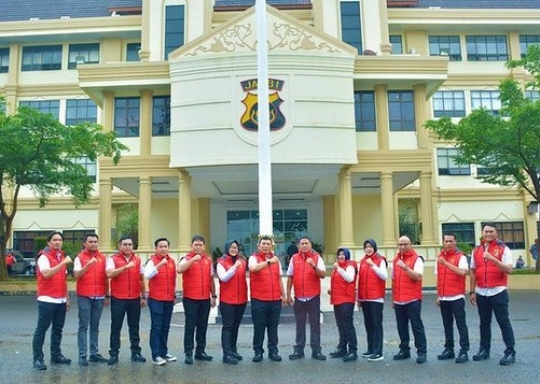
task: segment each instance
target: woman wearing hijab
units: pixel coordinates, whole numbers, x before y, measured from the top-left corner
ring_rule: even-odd
[[[234,365],[243,359],[241,355],[237,353],[237,346],[238,332],[246,307],[248,301],[246,276],[247,264],[239,255],[239,243],[234,240],[228,241],[225,245],[225,254],[217,261],[217,272],[220,284],[220,302],[219,307],[222,318],[222,328],[221,339],[223,354],[223,363]]]
[[[357,361],[357,337],[353,322],[354,307],[356,296],[355,288],[356,268],[356,263],[350,259],[350,251],[346,248],[339,248],[337,252],[336,261],[333,266],[334,268],[331,277],[331,285],[329,291],[331,305],[334,305],[334,313],[339,334],[339,341],[335,351],[330,353],[330,358],[342,358],[344,362]]]

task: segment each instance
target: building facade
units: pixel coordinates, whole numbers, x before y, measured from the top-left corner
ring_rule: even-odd
[[[499,81],[510,74],[504,62],[521,57],[528,45],[540,42],[540,1],[453,1],[451,5],[438,0],[267,0],[274,237],[278,254],[283,254],[292,240],[307,232],[330,258],[337,246],[349,246],[359,258],[364,238],[376,238],[383,253],[394,254],[399,233],[409,233],[427,259],[435,259],[443,231],[454,231],[462,242],[476,243],[484,221],[498,222],[501,236],[517,254],[529,257],[526,250],[536,236],[537,216],[525,192],[481,183],[475,176],[483,171],[473,164],[467,167],[455,165],[456,148],[430,135],[423,127],[426,120],[446,115],[457,119],[482,106],[497,112],[500,107],[497,88]],[[16,0],[4,0],[0,23],[0,89],[8,113],[21,104],[54,114],[66,125],[93,120],[112,130],[129,147],[117,167],[107,158],[96,163],[80,160],[96,178],[95,199],[76,211],[68,197],[57,196],[42,210],[30,191],[24,191],[14,225],[12,246],[30,252],[35,237],[60,229],[75,243],[86,232],[97,231],[104,251],[115,249],[117,212],[127,202],[138,206],[138,251],[144,255],[152,251],[152,238],[167,236],[177,254],[188,251],[193,233],[204,234],[210,249],[223,246],[226,239],[238,239],[248,253],[255,249],[258,234],[257,75],[257,27],[254,0],[109,0],[56,2],[43,0],[23,9]],[[516,78],[526,81],[526,73],[513,71]]]

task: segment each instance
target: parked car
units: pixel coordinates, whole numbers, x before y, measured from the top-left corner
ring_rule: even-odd
[[[15,250],[7,249],[5,254],[11,253],[15,256],[16,262],[12,268],[14,274],[18,274],[35,275],[36,273],[36,262],[35,258],[31,257],[27,257],[19,251]]]

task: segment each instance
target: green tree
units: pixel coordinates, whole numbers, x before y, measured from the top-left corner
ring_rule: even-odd
[[[540,201],[540,101],[534,101],[527,97],[526,91],[540,90],[540,45],[534,45],[529,48],[525,57],[519,60],[509,60],[507,67],[522,75],[530,76],[532,80],[524,85],[511,76],[501,81],[499,87],[502,107],[499,115],[495,115],[484,109],[476,109],[457,123],[453,123],[448,117],[427,121],[426,127],[442,139],[454,142],[459,151],[456,160],[458,164],[476,164],[484,168],[484,172],[476,177],[484,182],[505,187],[519,186],[533,197],[535,201]]]
[[[113,247],[117,247],[117,240],[124,236],[129,236],[133,241],[135,250],[138,246],[138,204],[128,203],[119,206],[117,210],[116,231],[117,239],[113,239]]]
[[[77,163],[77,159],[84,157],[94,161],[100,156],[112,157],[115,164],[120,160],[121,152],[128,148],[117,140],[114,132],[106,131],[98,124],[86,123],[68,127],[62,124],[52,115],[42,113],[27,107],[21,107],[13,114],[8,115],[0,111],[0,220],[3,224],[0,228],[0,257],[4,260],[5,246],[11,236],[13,220],[17,212],[18,201],[21,188],[26,187],[33,191],[41,207],[45,206],[52,195],[58,194],[71,196],[76,207],[86,203],[91,196],[94,183],[84,166]],[[0,281],[5,281],[7,277],[5,262],[0,264]]]

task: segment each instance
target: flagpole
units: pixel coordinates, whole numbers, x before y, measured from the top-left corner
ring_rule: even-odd
[[[258,43],[257,48],[258,70],[258,163],[259,193],[259,235],[273,236],[273,218],[272,195],[271,151],[270,140],[269,111],[268,61],[267,40],[266,0],[256,0],[257,38]]]

